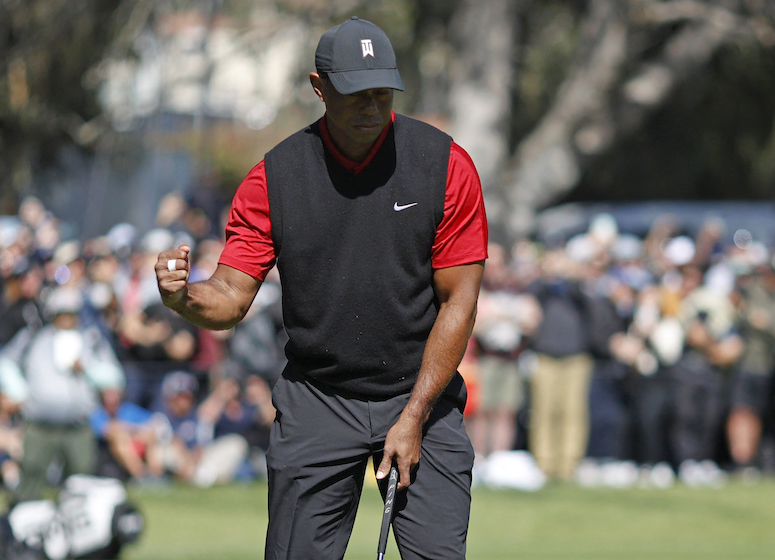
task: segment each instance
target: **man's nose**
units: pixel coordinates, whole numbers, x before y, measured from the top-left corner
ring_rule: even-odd
[[[378,112],[376,97],[373,93],[365,95],[360,107],[361,112],[372,114]]]

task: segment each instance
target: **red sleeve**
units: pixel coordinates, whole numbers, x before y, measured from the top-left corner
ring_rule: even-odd
[[[260,161],[249,173],[239,186],[233,199],[225,232],[226,236],[225,246],[218,262],[241,271],[263,281],[267,273],[273,266],[276,259],[271,232],[270,210],[267,189],[266,175],[264,162]]]
[[[432,252],[432,264],[434,269],[446,268],[476,262],[487,258],[488,229],[480,181],[474,165],[469,155],[453,141],[450,152],[443,219],[437,229],[435,241]]]

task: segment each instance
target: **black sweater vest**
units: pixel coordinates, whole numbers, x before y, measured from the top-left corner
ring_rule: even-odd
[[[286,347],[289,374],[300,374],[347,393],[368,398],[384,398],[411,391],[416,379],[428,335],[438,313],[438,302],[433,291],[431,255],[437,228],[443,216],[451,138],[431,126],[397,114],[391,130],[374,159],[359,176],[344,169],[324,148],[318,122],[286,139],[265,156],[272,233],[282,285],[284,322],[290,340]]]

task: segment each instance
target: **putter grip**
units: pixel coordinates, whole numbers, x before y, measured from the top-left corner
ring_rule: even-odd
[[[398,472],[396,467],[392,466],[389,474],[381,527],[378,545],[378,560],[382,560],[385,554],[390,525],[392,517],[398,479]]]

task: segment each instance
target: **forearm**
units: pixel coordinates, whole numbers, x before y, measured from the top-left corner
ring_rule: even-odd
[[[223,330],[231,328],[243,318],[250,306],[243,303],[244,298],[238,297],[239,295],[230,285],[216,278],[211,278],[205,281],[188,284],[182,297],[177,299],[163,298],[165,304],[191,323],[200,327],[212,330]]]
[[[224,330],[233,327],[245,316],[261,284],[260,280],[231,267],[219,264],[211,277],[203,282],[188,283],[188,277],[190,272],[189,247],[182,244],[178,249],[160,253],[155,268],[161,298],[165,305],[174,310],[188,321],[200,327],[213,330]]]
[[[385,443],[383,458],[378,469],[377,479],[386,477],[392,463],[396,464],[399,471],[399,490],[409,486],[411,479],[411,472],[420,460],[422,433],[423,427],[428,420],[435,404],[455,374],[457,367],[462,359],[474,323],[475,305],[470,306],[450,304],[442,306],[428,339],[418,377],[408,402],[397,421],[388,433]]]
[[[433,328],[427,341],[419,374],[410,398],[402,415],[424,424],[427,420],[436,402],[455,374],[464,354],[475,322],[476,304],[459,302],[461,303],[449,303],[441,308]]]
[[[434,288],[440,303],[439,311],[427,341],[417,380],[407,403],[398,420],[389,430],[385,441],[383,457],[378,469],[377,478],[384,479],[394,462],[399,471],[399,490],[409,485],[411,471],[418,464],[421,454],[422,428],[427,421],[435,404],[454,375],[463,356],[474,324],[478,294],[483,270],[483,262],[437,270],[434,274]]]

